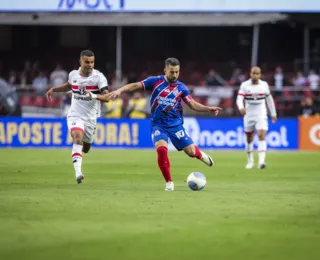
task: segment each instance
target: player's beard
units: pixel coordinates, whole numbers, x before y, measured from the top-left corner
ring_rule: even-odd
[[[168,78],[168,80],[171,84],[172,83],[176,82],[177,79],[175,78]]]

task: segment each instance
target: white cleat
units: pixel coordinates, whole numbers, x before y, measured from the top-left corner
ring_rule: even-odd
[[[172,182],[167,182],[166,185],[165,191],[174,191],[174,183]]]
[[[212,167],[214,165],[214,161],[213,160],[210,156],[205,153],[201,151],[202,157],[199,159],[202,161],[207,165],[210,167]]]
[[[258,165],[258,169],[262,169],[266,168],[266,164],[264,163]]]
[[[254,163],[252,162],[248,162],[245,168],[248,169],[252,169],[254,165]]]
[[[82,173],[76,176],[76,180],[78,184],[81,184],[83,179],[84,179],[84,175]]]

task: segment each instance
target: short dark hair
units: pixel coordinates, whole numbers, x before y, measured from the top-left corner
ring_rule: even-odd
[[[82,52],[81,50],[80,57],[81,57],[85,56],[90,57],[94,56],[94,53],[90,50],[83,50]]]
[[[180,63],[178,59],[174,58],[168,58],[165,60],[165,64],[166,68],[168,66],[176,66],[180,65]]]

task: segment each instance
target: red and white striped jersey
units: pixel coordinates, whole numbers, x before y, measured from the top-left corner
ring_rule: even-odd
[[[240,87],[238,94],[237,103],[239,109],[244,108],[243,102],[244,100],[246,111],[246,116],[258,116],[267,117],[266,99],[269,107],[269,100],[270,102],[270,106],[269,108],[272,116],[276,116],[276,113],[273,100],[271,94],[270,96],[270,91],[269,86],[267,82],[260,79],[257,84],[252,84],[252,80],[250,79],[243,82]]]
[[[69,73],[69,77],[68,81],[72,88],[72,96],[71,107],[69,111],[68,116],[72,116],[79,117],[83,119],[95,119],[100,116],[101,102],[97,100],[91,100],[85,93],[90,91],[95,94],[100,94],[103,90],[107,89],[108,83],[106,77],[102,73],[97,70],[93,70],[91,74],[87,77],[82,76],[80,73],[80,67],[79,70],[74,70]]]

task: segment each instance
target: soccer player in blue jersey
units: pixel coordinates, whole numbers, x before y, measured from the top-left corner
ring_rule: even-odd
[[[110,93],[106,96],[89,93],[93,99],[104,101],[108,99],[116,99],[124,92],[131,92],[137,90],[148,90],[151,94],[150,102],[151,112],[151,129],[153,142],[158,154],[158,164],[161,171],[166,182],[166,186],[165,190],[170,191],[174,191],[174,184],[171,177],[170,168],[170,164],[168,156],[168,138],[179,151],[183,150],[188,156],[201,160],[207,165],[211,167],[214,163],[211,157],[202,151],[195,145],[183,126],[183,121],[181,99],[193,110],[199,112],[211,112],[216,116],[222,108],[218,107],[212,107],[206,106],[194,101],[186,85],[179,81],[180,65],[179,61],[175,58],[168,58],[165,62],[164,75],[150,77],[140,82],[128,84]]]

